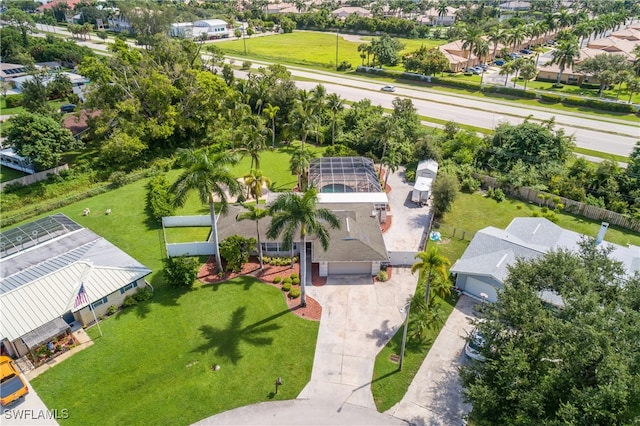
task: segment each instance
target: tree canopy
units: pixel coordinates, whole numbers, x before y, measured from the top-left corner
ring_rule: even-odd
[[[61,159],[61,154],[73,148],[75,144],[75,140],[69,130],[64,128],[53,118],[49,116],[23,112],[9,119],[11,125],[7,137],[8,144],[12,146],[19,155],[30,158],[38,170],[45,170],[57,166]]]
[[[477,325],[486,341],[481,350],[487,362],[476,362],[463,366],[460,371],[466,399],[474,404],[471,419],[478,425],[501,424],[523,424],[550,425],[569,424],[618,425],[634,423],[640,414],[640,360],[638,341],[640,333],[640,273],[630,276],[625,272],[623,264],[610,258],[611,248],[597,247],[592,239],[581,241],[579,251],[557,250],[531,260],[521,259],[511,266],[496,303],[485,307],[484,321]],[[540,294],[554,295],[562,301],[554,305],[544,301]]]

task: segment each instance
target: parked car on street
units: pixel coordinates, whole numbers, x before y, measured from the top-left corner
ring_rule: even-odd
[[[0,356],[0,402],[3,407],[27,395],[29,391],[25,382],[15,367],[11,358],[6,356]]]
[[[503,66],[505,62],[504,60],[500,59],[494,61],[494,64],[498,66]]]
[[[513,59],[515,59],[520,58],[520,54],[513,52],[512,54],[511,52],[509,56]]]
[[[524,49],[520,50],[520,53],[523,54],[528,55],[533,53],[533,51],[529,49]]]
[[[393,85],[386,85],[381,88],[382,91],[393,92],[395,92],[396,89],[395,88]]]

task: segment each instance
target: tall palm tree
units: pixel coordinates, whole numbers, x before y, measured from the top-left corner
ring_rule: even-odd
[[[557,80],[557,84],[560,84],[561,78],[565,68],[567,67],[571,67],[575,64],[575,60],[578,59],[580,53],[577,42],[574,38],[567,40],[563,40],[558,47],[552,54],[552,59],[549,64],[557,64],[560,70]]]
[[[332,115],[332,140],[331,142],[333,146],[335,143],[335,133],[337,118],[337,114],[344,109],[344,100],[337,94],[333,93],[327,96],[327,105],[331,111]]]
[[[508,61],[502,66],[499,72],[499,75],[505,75],[505,81],[504,86],[507,86],[509,79],[509,75],[513,73],[515,70],[514,61]]]
[[[271,126],[272,140],[272,148],[275,148],[275,139],[276,137],[275,118],[280,109],[280,107],[276,105],[274,106],[268,103],[266,107],[263,109],[263,113],[267,116],[271,123],[272,127]]]
[[[259,258],[260,270],[263,270],[263,252],[261,242],[261,237],[259,229],[259,221],[269,215],[269,210],[261,208],[256,204],[247,204],[243,206],[249,211],[239,213],[236,217],[236,221],[249,220],[255,221],[256,225],[257,240],[258,246]]]
[[[395,117],[391,116],[384,116],[375,126],[373,130],[374,136],[378,140],[382,150],[380,157],[380,159],[385,158],[388,145],[397,141],[397,139],[401,130]],[[382,159],[379,169],[379,176],[380,176],[382,169]]]
[[[302,147],[299,149],[295,150],[291,156],[289,164],[291,173],[297,176],[297,184],[298,190],[302,191],[306,190],[307,181],[306,173],[310,165],[310,163],[313,158],[313,154],[308,150]]]
[[[528,61],[520,70],[520,75],[525,82],[524,88],[526,91],[528,81],[534,79],[537,74],[537,69],[533,62],[532,61]]]
[[[436,8],[437,13],[438,11],[439,25],[442,25],[443,19],[443,17],[447,15],[448,11],[448,2],[445,0],[440,0]]]
[[[257,202],[262,196],[262,188],[266,185],[267,187],[272,184],[272,181],[262,173],[262,171],[254,169],[251,169],[250,173],[244,176],[244,183],[247,188],[249,195],[253,197]]]
[[[489,53],[490,47],[489,49],[489,44],[486,40],[482,39],[480,39],[474,48],[474,52],[473,53],[478,57],[480,62],[482,63],[486,62],[486,59]]]
[[[402,161],[402,155],[394,143],[389,146],[389,150],[386,154],[382,159],[381,162],[387,166],[384,183],[384,188],[386,188],[388,180],[390,174],[396,171],[400,165]]]
[[[439,253],[437,247],[432,247],[427,250],[417,253],[415,257],[418,261],[411,266],[411,273],[414,274],[417,270],[419,273],[419,282],[426,282],[425,300],[428,307],[429,301],[431,289],[431,282],[434,273],[440,275],[445,281],[447,278],[447,269],[451,265],[449,260],[444,256]]]
[[[526,30],[524,26],[521,25],[516,27],[511,29],[511,30],[508,34],[508,40],[512,48],[512,52],[517,52],[520,46],[524,40],[526,36]]]
[[[265,149],[266,141],[265,133],[267,132],[262,117],[255,115],[250,115],[246,117],[242,126],[242,133],[241,142],[242,146],[240,149],[245,155],[249,155],[251,159],[250,169],[258,169],[260,166],[260,152]]]
[[[180,206],[184,205],[188,194],[193,190],[197,191],[201,202],[209,204],[212,230],[211,238],[214,245],[217,268],[219,272],[223,271],[219,249],[217,226],[217,221],[214,203],[215,196],[219,199],[220,209],[220,214],[226,214],[228,210],[227,191],[232,197],[241,193],[241,186],[227,166],[237,163],[238,157],[232,153],[226,152],[215,153],[204,150],[188,150],[180,149],[178,153],[178,161],[185,169],[172,186],[176,205]]]
[[[487,41],[493,44],[493,48],[492,59],[495,61],[498,44],[505,41],[505,33],[497,25],[490,28],[487,33]]]
[[[470,68],[471,61],[472,57],[472,53],[474,50],[474,46],[480,41],[482,33],[483,33],[481,28],[477,26],[466,26],[462,38],[463,43],[462,45],[462,49],[468,49],[468,56],[467,69]]]
[[[300,251],[301,303],[302,308],[306,306],[306,246],[307,236],[314,236],[318,238],[324,250],[328,249],[330,239],[327,225],[333,229],[340,229],[340,222],[337,216],[328,209],[318,207],[317,188],[310,188],[302,194],[290,192],[281,194],[270,207],[271,223],[267,233],[268,238],[273,240],[281,236],[286,247],[292,247],[297,234],[299,231]]]

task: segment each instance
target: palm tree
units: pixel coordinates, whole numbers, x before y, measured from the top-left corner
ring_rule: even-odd
[[[389,145],[389,150],[386,154],[382,159],[381,162],[387,166],[387,170],[385,176],[384,185],[386,189],[388,180],[390,174],[396,171],[400,165],[402,161],[402,156],[399,150],[394,144]]]
[[[480,27],[474,26],[467,26],[464,33],[462,37],[463,44],[462,45],[462,49],[468,49],[468,56],[467,69],[469,69],[471,64],[472,54],[475,45],[481,40],[482,30]]]
[[[377,138],[382,149],[382,152],[380,156],[381,162],[379,170],[379,177],[382,170],[382,158],[385,158],[388,145],[396,141],[399,133],[401,130],[396,119],[392,116],[384,116],[375,126],[373,130],[375,139]]]
[[[537,74],[537,69],[533,62],[532,61],[528,61],[520,70],[520,75],[525,82],[524,88],[526,91],[528,81],[534,79]]]
[[[308,169],[313,158],[313,154],[308,150],[301,146],[298,150],[294,151],[290,159],[290,163],[289,164],[291,173],[297,176],[297,184],[298,190],[302,191],[306,190],[307,178],[302,178],[305,176]]]
[[[268,117],[271,122],[272,128],[271,127],[272,139],[272,148],[275,148],[275,140],[276,136],[275,127],[275,118],[280,109],[280,107],[276,105],[277,106],[273,106],[269,102],[266,107],[263,109],[263,113]]]
[[[513,60],[508,62],[504,62],[506,63],[500,68],[499,75],[505,75],[505,81],[504,85],[507,86],[509,79],[508,79],[510,74],[514,72],[515,68]]]
[[[305,191],[302,195],[292,192],[282,193],[270,207],[271,223],[267,233],[268,238],[274,240],[282,235],[285,247],[292,247],[297,232],[299,232],[300,250],[301,303],[302,308],[306,306],[306,246],[307,236],[314,236],[318,238],[324,250],[328,249],[330,238],[326,225],[333,229],[340,229],[340,221],[334,213],[327,209],[318,207],[318,191],[315,187]]]
[[[500,30],[499,26],[494,26],[489,29],[487,34],[487,38],[488,42],[493,44],[493,50],[492,57],[495,61],[498,44],[505,41],[505,33],[501,30]]]
[[[574,37],[571,39],[562,41],[556,50],[553,50],[551,64],[557,64],[560,70],[556,84],[560,84],[561,78],[565,68],[567,67],[571,67],[575,64],[575,60],[579,58],[579,50],[577,42]]]
[[[489,52],[489,43],[483,39],[480,39],[474,48],[474,52],[473,53],[478,57],[480,62],[482,63],[486,62],[486,57],[488,56]]]
[[[217,268],[219,272],[223,272],[219,248],[217,225],[217,221],[214,203],[215,196],[220,200],[220,214],[226,214],[228,210],[227,191],[232,197],[241,193],[241,185],[229,170],[228,165],[237,163],[238,159],[233,153],[227,152],[214,153],[203,150],[188,150],[180,149],[178,153],[178,162],[186,168],[171,187],[175,197],[176,206],[183,206],[189,193],[193,190],[197,190],[201,203],[209,202],[212,232],[211,238],[214,245]]]
[[[263,175],[262,171],[254,169],[251,169],[250,173],[244,176],[244,183],[247,188],[249,195],[253,197],[257,202],[262,196],[262,189],[265,184],[268,188],[273,182],[267,177]]]
[[[446,0],[440,0],[437,6],[436,5],[436,9],[438,13],[439,21],[439,25],[442,25],[443,19],[443,17],[447,15],[448,11],[448,4]]]
[[[250,115],[246,117],[242,127],[242,137],[241,141],[242,145],[241,151],[250,156],[251,160],[250,166],[250,170],[256,168],[256,169],[260,167],[260,152],[265,149],[266,138],[265,134],[267,130],[264,125],[263,119],[259,116],[254,115]]]
[[[344,100],[337,94],[333,93],[327,96],[327,104],[332,114],[332,145],[336,144],[335,143],[335,131],[337,118],[337,114],[344,109]]]
[[[427,250],[416,254],[415,258],[420,260],[411,266],[411,271],[413,275],[417,270],[419,273],[419,282],[426,282],[425,301],[427,306],[429,305],[429,301],[431,289],[431,282],[434,273],[435,273],[441,276],[443,280],[447,280],[447,268],[451,265],[449,260],[444,256],[439,253],[437,247],[432,247]]]
[[[261,208],[256,204],[247,204],[243,206],[249,211],[239,213],[236,217],[236,221],[249,220],[255,221],[256,225],[257,240],[258,246],[259,258],[260,270],[263,270],[263,252],[261,242],[261,237],[259,229],[259,221],[269,215],[269,210]]]
[[[512,48],[512,52],[516,52],[524,40],[526,36],[526,29],[522,26],[517,26],[511,30],[508,34],[508,40]]]

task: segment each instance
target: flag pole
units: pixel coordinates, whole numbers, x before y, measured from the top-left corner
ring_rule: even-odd
[[[95,309],[91,306],[91,303],[88,304],[89,308],[92,313],[96,324],[99,330],[101,338],[102,336],[103,338],[103,334],[97,318],[95,313]]]

